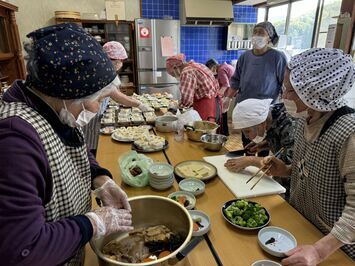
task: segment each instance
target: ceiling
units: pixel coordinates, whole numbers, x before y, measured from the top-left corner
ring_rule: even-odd
[[[265,0],[246,0],[242,1],[234,0],[233,3],[235,3],[239,5],[256,5],[262,3],[267,1]]]

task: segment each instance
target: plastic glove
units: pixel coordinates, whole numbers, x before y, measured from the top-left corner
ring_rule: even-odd
[[[140,103],[138,107],[142,112],[146,112],[152,109],[148,106],[142,103]]]
[[[131,208],[129,202],[128,204],[128,199],[127,195],[113,180],[109,179],[100,187],[94,190],[94,195],[102,201],[104,206],[115,207],[113,208],[121,209],[125,209],[131,212]]]
[[[110,207],[103,207],[96,210],[90,212],[86,214],[90,221],[93,227],[93,238],[95,239],[117,232],[124,232],[128,231],[133,230],[131,216],[130,211],[122,209],[117,209]]]
[[[222,113],[226,113],[229,109],[232,101],[232,99],[228,97],[224,97],[222,100]]]

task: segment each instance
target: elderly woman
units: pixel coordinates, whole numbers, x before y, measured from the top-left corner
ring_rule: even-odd
[[[355,146],[355,117],[354,110],[346,106],[346,102],[343,97],[351,88],[355,80],[355,66],[350,55],[344,55],[341,50],[333,49],[310,49],[292,58],[285,73],[283,99],[287,111],[290,115],[302,118],[297,121],[295,132],[295,140],[292,164],[288,165],[280,160],[273,157],[264,158],[263,164],[272,165],[269,174],[280,176],[291,176],[290,203],[311,222],[319,228],[325,235],[322,239],[311,245],[301,245],[287,253],[288,257],[282,261],[282,265],[315,265],[323,261],[339,247],[355,261],[355,170],[354,166]]]
[[[97,149],[100,125],[100,117],[103,113],[107,107],[109,101],[109,97],[106,97],[102,102],[100,110],[96,116],[91,120],[89,124],[82,128],[83,129],[86,142],[91,152],[95,155]],[[111,41],[104,44],[103,48],[106,53],[110,59],[117,73],[122,67],[123,61],[127,58],[127,54],[125,49],[121,43],[115,41]],[[149,107],[137,100],[133,98],[126,95],[119,90],[121,83],[118,77],[116,77],[114,85],[118,88],[112,92],[110,96],[116,102],[129,107],[136,107],[143,111],[148,111]]]
[[[222,98],[226,92],[230,87],[230,80],[233,75],[235,71],[234,67],[233,66],[226,63],[220,64],[218,64],[218,61],[212,58],[206,62],[206,66],[213,72],[217,79],[220,87],[219,93]],[[221,133],[228,136],[229,135],[228,124],[228,120],[227,113],[229,109],[232,100],[228,97],[223,97],[222,100],[222,114]]]
[[[27,66],[28,75],[26,81],[17,80],[5,94],[0,106],[0,193],[2,198],[0,202],[0,256],[9,265],[82,265],[84,256],[84,246],[91,238],[103,236],[114,232],[131,230],[131,216],[126,194],[112,181],[110,172],[99,166],[92,155],[88,153],[80,126],[87,124],[99,109],[100,103],[104,97],[110,96],[116,89],[117,77],[113,65],[102,49],[99,43],[76,24],[61,24],[34,31],[27,36],[33,40],[25,48],[28,53]],[[105,206],[91,212],[91,189],[95,189],[95,193]]]
[[[272,99],[265,99],[263,100],[251,98],[243,101],[237,105],[233,111],[233,129],[240,129],[245,136],[251,141],[245,148],[250,153],[259,153],[264,150],[271,150],[274,154],[284,147],[284,151],[280,153],[279,158],[287,164],[292,163],[292,155],[294,140],[294,131],[295,119],[288,115],[283,104],[281,103],[271,105]],[[248,156],[230,159],[225,163],[225,167],[229,170],[234,172],[238,172],[249,166],[261,167],[262,161],[264,157]],[[288,200],[289,196],[289,189],[290,183],[289,178],[284,178],[276,177],[274,178],[286,188],[285,198]]]
[[[180,80],[181,106],[186,107],[193,107],[199,114],[203,120],[215,121],[220,124],[221,114],[221,101],[218,93],[219,89],[218,81],[215,78],[213,72],[204,65],[191,61],[186,63],[186,58],[184,54],[180,54],[175,56],[169,57],[166,61],[167,72],[172,76]]]
[[[111,60],[115,68],[116,72],[120,71],[123,65],[123,61],[128,58],[126,51],[122,44],[116,41],[112,41],[108,42],[103,45],[103,49]],[[116,90],[111,96],[112,99],[117,102],[126,106],[139,108],[142,112],[150,110],[148,109],[150,108],[137,100],[124,94],[118,90]]]
[[[246,137],[251,141],[245,148],[252,153],[254,153],[269,149],[274,153],[278,152],[282,147],[285,151],[280,154],[280,159],[289,165],[292,160],[292,155],[294,124],[294,119],[288,115],[283,104],[282,103],[271,105],[272,99],[266,99],[262,100],[258,99],[247,99],[238,104],[233,111],[233,128],[241,130]],[[248,166],[252,166],[261,167],[263,157],[247,156],[228,160],[225,165],[229,170],[237,172]]]
[[[277,50],[272,48],[272,46],[277,44],[279,38],[273,25],[269,22],[263,22],[256,25],[253,30],[252,39],[253,49],[249,50],[242,54],[238,60],[235,72],[231,79],[231,88],[226,93],[226,97],[234,97],[236,94],[236,102],[237,104],[249,98],[264,99],[272,99],[275,103],[280,94],[286,65],[286,59],[283,53]],[[250,142],[242,134],[244,147]]]

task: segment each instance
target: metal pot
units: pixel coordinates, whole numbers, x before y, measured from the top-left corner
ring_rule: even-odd
[[[179,248],[167,256],[152,262],[139,263],[139,265],[173,265],[186,256],[188,252],[192,250],[199,242],[202,238],[195,238],[191,241],[190,241],[193,229],[193,222],[187,210],[180,204],[168,198],[159,196],[148,195],[130,198],[129,200],[132,210],[132,223],[135,228],[147,227],[157,225],[165,225],[185,237],[185,240]],[[127,233],[116,233],[90,242],[92,248],[98,257],[99,263],[100,266],[114,266],[118,265],[131,266],[136,264],[121,262],[107,258],[101,251],[107,243],[113,240],[123,238],[129,234]]]
[[[201,137],[201,142],[205,143],[204,144],[204,148],[207,150],[214,151],[219,151],[225,144],[227,140],[227,138],[225,135],[219,134],[206,134]]]
[[[160,132],[174,132],[176,127],[176,122],[178,119],[177,117],[173,116],[161,116],[156,118],[155,125],[156,129]]]
[[[202,134],[203,135],[209,133],[216,133],[217,129],[218,129],[219,125],[213,122],[207,121],[194,121],[194,122],[187,125],[185,125],[186,132],[187,132],[188,139],[195,141],[201,141]]]

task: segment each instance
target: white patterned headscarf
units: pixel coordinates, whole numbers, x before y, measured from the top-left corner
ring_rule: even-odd
[[[291,58],[288,67],[290,70],[290,81],[294,89],[304,104],[306,104],[311,109],[323,112],[334,111],[346,105],[346,102],[344,96],[352,87],[355,80],[355,66],[350,55],[344,54],[340,49],[317,48],[313,48]]]

